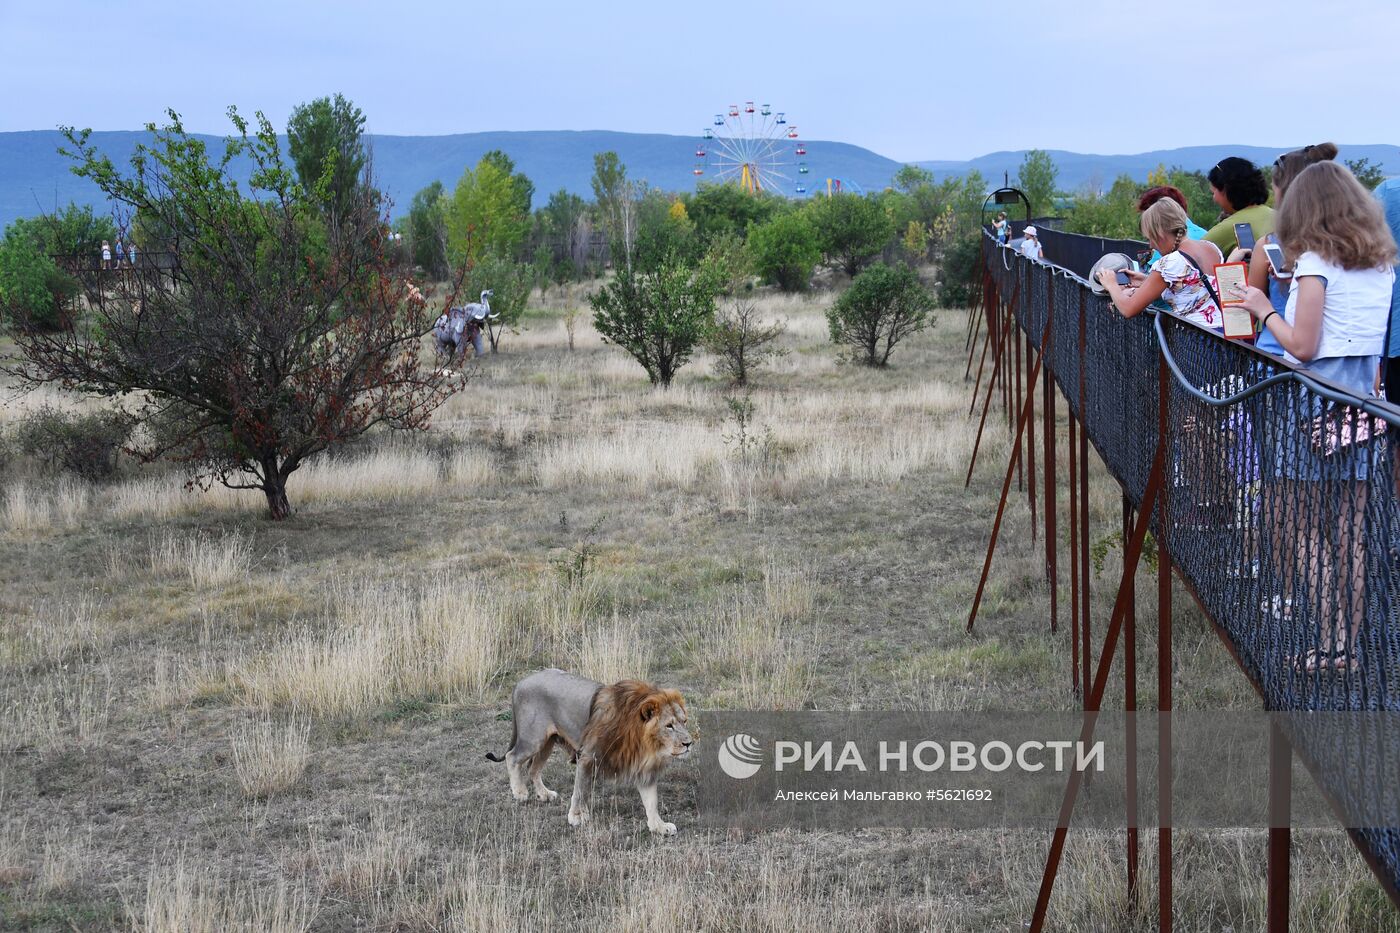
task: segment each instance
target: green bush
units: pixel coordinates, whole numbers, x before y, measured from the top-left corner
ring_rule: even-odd
[[[933,297],[922,285],[914,272],[902,264],[893,267],[878,263],[859,275],[826,313],[832,342],[853,348],[856,361],[884,368],[893,349],[900,341],[934,323],[930,312],[934,305]]]
[[[849,275],[854,276],[892,242],[895,236],[894,221],[877,200],[849,193],[838,193],[830,196],[814,198],[804,209],[815,231],[818,244],[827,261],[838,264]]]
[[[62,469],[89,480],[99,480],[111,477],[117,470],[119,452],[127,442],[134,427],[133,419],[121,412],[107,411],[89,414],[71,414],[50,406],[46,406],[24,417],[15,431],[14,444],[23,453],[46,462],[52,468]]]
[[[776,216],[768,222],[751,228],[748,235],[747,246],[755,271],[767,281],[777,285],[784,293],[805,290],[821,254],[815,230],[805,214],[795,211]]]
[[[24,224],[17,222],[9,228],[0,244],[0,303],[7,318],[18,326],[43,330],[57,330],[65,323],[61,308],[78,292],[78,283],[59,269]]]
[[[981,259],[982,237],[980,232],[958,238],[949,244],[942,257],[941,264],[940,284],[937,295],[938,305],[945,308],[964,308],[972,306],[982,275]]]
[[[712,328],[715,314],[715,297],[722,290],[724,273],[708,261],[695,265],[673,255],[652,272],[620,267],[611,281],[589,297],[595,327],[605,340],[622,348],[643,366],[652,384],[669,387],[676,373]]]
[[[504,332],[508,329],[515,331],[526,309],[532,285],[532,268],[491,250],[481,257],[463,278],[463,285],[458,297],[460,305],[478,301],[481,291],[490,289],[494,293],[488,300],[492,314],[497,316],[489,329],[491,352],[497,352]]]

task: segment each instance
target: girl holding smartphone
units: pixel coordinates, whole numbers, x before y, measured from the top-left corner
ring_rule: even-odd
[[[1233,295],[1279,342],[1288,361],[1365,399],[1372,394],[1389,315],[1397,248],[1378,204],[1347,169],[1327,160],[1304,167],[1291,182],[1278,217],[1277,236],[1286,256],[1295,257],[1286,310],[1278,312],[1266,293],[1254,285],[1238,287]],[[1364,532],[1372,457],[1369,444],[1359,442],[1333,450],[1319,449],[1318,435],[1327,436],[1328,419],[1337,420],[1338,411],[1302,386],[1290,388],[1285,410],[1270,422],[1281,425],[1276,438],[1272,524],[1287,536],[1280,549],[1296,566],[1284,568],[1285,600],[1292,598],[1290,578],[1306,579],[1312,589],[1310,606],[1317,618],[1303,619],[1319,633],[1316,642],[1295,658],[1304,671],[1355,669],[1355,640],[1366,610]]]
[[[1251,285],[1269,294],[1274,310],[1284,314],[1290,288],[1291,272],[1286,272],[1287,256],[1279,247],[1274,256],[1282,255],[1284,269],[1274,270],[1265,247],[1278,245],[1277,234],[1270,232],[1259,238],[1256,248],[1250,257],[1248,278]],[[1291,151],[1278,157],[1273,166],[1272,176],[1275,210],[1282,207],[1289,184],[1305,167],[1320,161],[1330,161],[1336,158],[1339,149],[1334,143],[1327,142]],[[1269,330],[1264,330],[1259,335],[1255,344],[1257,348],[1282,356],[1285,350]],[[1232,255],[1231,262],[1237,258]]]

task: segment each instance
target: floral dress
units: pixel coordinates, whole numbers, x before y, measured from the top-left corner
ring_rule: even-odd
[[[1170,306],[1173,313],[1204,327],[1219,331],[1223,330],[1222,316],[1204,281],[1204,274],[1178,249],[1162,257],[1154,267],[1167,284],[1162,297]]]

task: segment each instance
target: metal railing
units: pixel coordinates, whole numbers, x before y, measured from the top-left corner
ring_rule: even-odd
[[[1045,242],[1047,258],[1074,261],[1075,272],[1050,262],[1032,262],[984,237],[984,338],[998,355],[1001,402],[1018,435],[1007,470],[1002,509],[1015,472],[1036,452],[1034,403],[1041,396],[1044,477],[1042,500],[1053,608],[1058,591],[1052,387],[1058,387],[1070,412],[1071,563],[1075,690],[1082,690],[1086,709],[1097,710],[1119,635],[1125,631],[1126,673],[1132,679],[1132,577],[1148,532],[1154,537],[1162,575],[1175,568],[1261,697],[1265,709],[1288,712],[1400,712],[1400,503],[1396,503],[1400,409],[1311,375],[1245,343],[1229,341],[1171,315],[1121,316],[1105,297],[1097,296],[1080,275],[1105,246],[1099,239],[1055,233]],[[1124,493],[1124,573],[1113,617],[1096,661],[1090,633],[1086,451],[1090,443]],[[1400,774],[1400,748],[1311,732],[1286,737],[1338,812],[1364,810],[1346,797],[1388,788]],[[1392,899],[1400,906],[1400,828],[1345,825]],[[1287,922],[1287,830],[1270,842],[1270,929]],[[1161,709],[1171,709],[1170,584],[1159,583],[1159,671]],[[1042,888],[1042,900],[1050,894],[1062,839],[1056,839]],[[1376,784],[1341,779],[1345,772],[1376,774]],[[1031,509],[1035,509],[1035,460],[1029,459]],[[988,380],[984,412],[994,399],[996,377]],[[1000,509],[988,552],[988,567],[1001,519]],[[1136,862],[1136,832],[1130,831],[1130,857]],[[1044,923],[1044,904],[1038,904],[1037,923]],[[1168,833],[1165,870],[1170,871]]]

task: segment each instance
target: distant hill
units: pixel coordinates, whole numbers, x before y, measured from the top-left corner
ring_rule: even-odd
[[[614,149],[628,169],[629,176],[667,190],[692,190],[695,137],[592,131],[479,132],[444,136],[371,136],[375,173],[393,201],[395,216],[406,212],[413,193],[437,179],[451,189],[464,170],[492,148],[506,151],[535,184],[535,207],[560,187],[590,199],[593,153]],[[63,140],[56,131],[0,132],[0,227],[18,217],[36,214],[73,201],[96,204],[100,198],[91,183],[70,174],[70,161],[56,153]],[[1059,169],[1060,186],[1067,190],[1109,185],[1120,172],[1141,180],[1158,165],[1207,170],[1226,155],[1241,155],[1263,165],[1272,162],[1282,149],[1226,145],[1165,150],[1131,155],[1089,155],[1064,151],[1050,151]],[[901,163],[849,143],[808,140],[811,189],[824,189],[826,177],[840,178],[870,192],[888,185]],[[919,161],[941,179],[977,168],[993,188],[1001,184],[1004,172],[1014,177],[1024,151],[994,152],[969,161]],[[145,134],[141,132],[96,132],[91,141],[122,166]],[[1400,146],[1386,145],[1343,146],[1341,158],[1365,158],[1384,165],[1390,174],[1400,174]],[[221,151],[219,137],[204,136],[215,152]]]
[[[1058,169],[1060,188],[1074,192],[1084,187],[1107,188],[1118,175],[1125,173],[1137,180],[1145,180],[1149,172],[1161,165],[1205,172],[1228,155],[1247,158],[1259,165],[1269,165],[1283,152],[1296,146],[1277,148],[1236,145],[1217,145],[1180,148],[1127,155],[1091,155],[1059,150],[1048,150]],[[939,179],[952,175],[961,175],[972,169],[979,170],[993,187],[999,187],[1007,175],[1013,180],[1026,152],[1022,150],[991,153],[968,161],[922,161],[917,164],[934,172]],[[1388,175],[1400,174],[1400,145],[1340,145],[1339,160],[1368,158],[1373,164],[1383,164]]]
[[[481,132],[444,136],[370,136],[375,172],[381,188],[391,196],[395,215],[404,214],[414,193],[437,179],[451,190],[464,171],[492,149],[504,150],[535,185],[535,207],[541,206],[560,187],[590,199],[594,153],[615,150],[633,179],[644,179],[655,187],[671,190],[694,190],[695,137],[592,131]],[[56,153],[63,140],[57,131],[0,132],[0,225],[75,201],[95,204],[100,198],[93,184],[70,173],[71,161]],[[885,187],[902,164],[851,144],[808,140],[811,188],[824,187],[827,176],[846,179],[869,191]],[[120,166],[125,165],[137,143],[148,136],[143,132],[93,132],[91,142]],[[214,152],[222,152],[221,138],[201,135]],[[248,170],[244,166],[239,180],[246,180]]]

